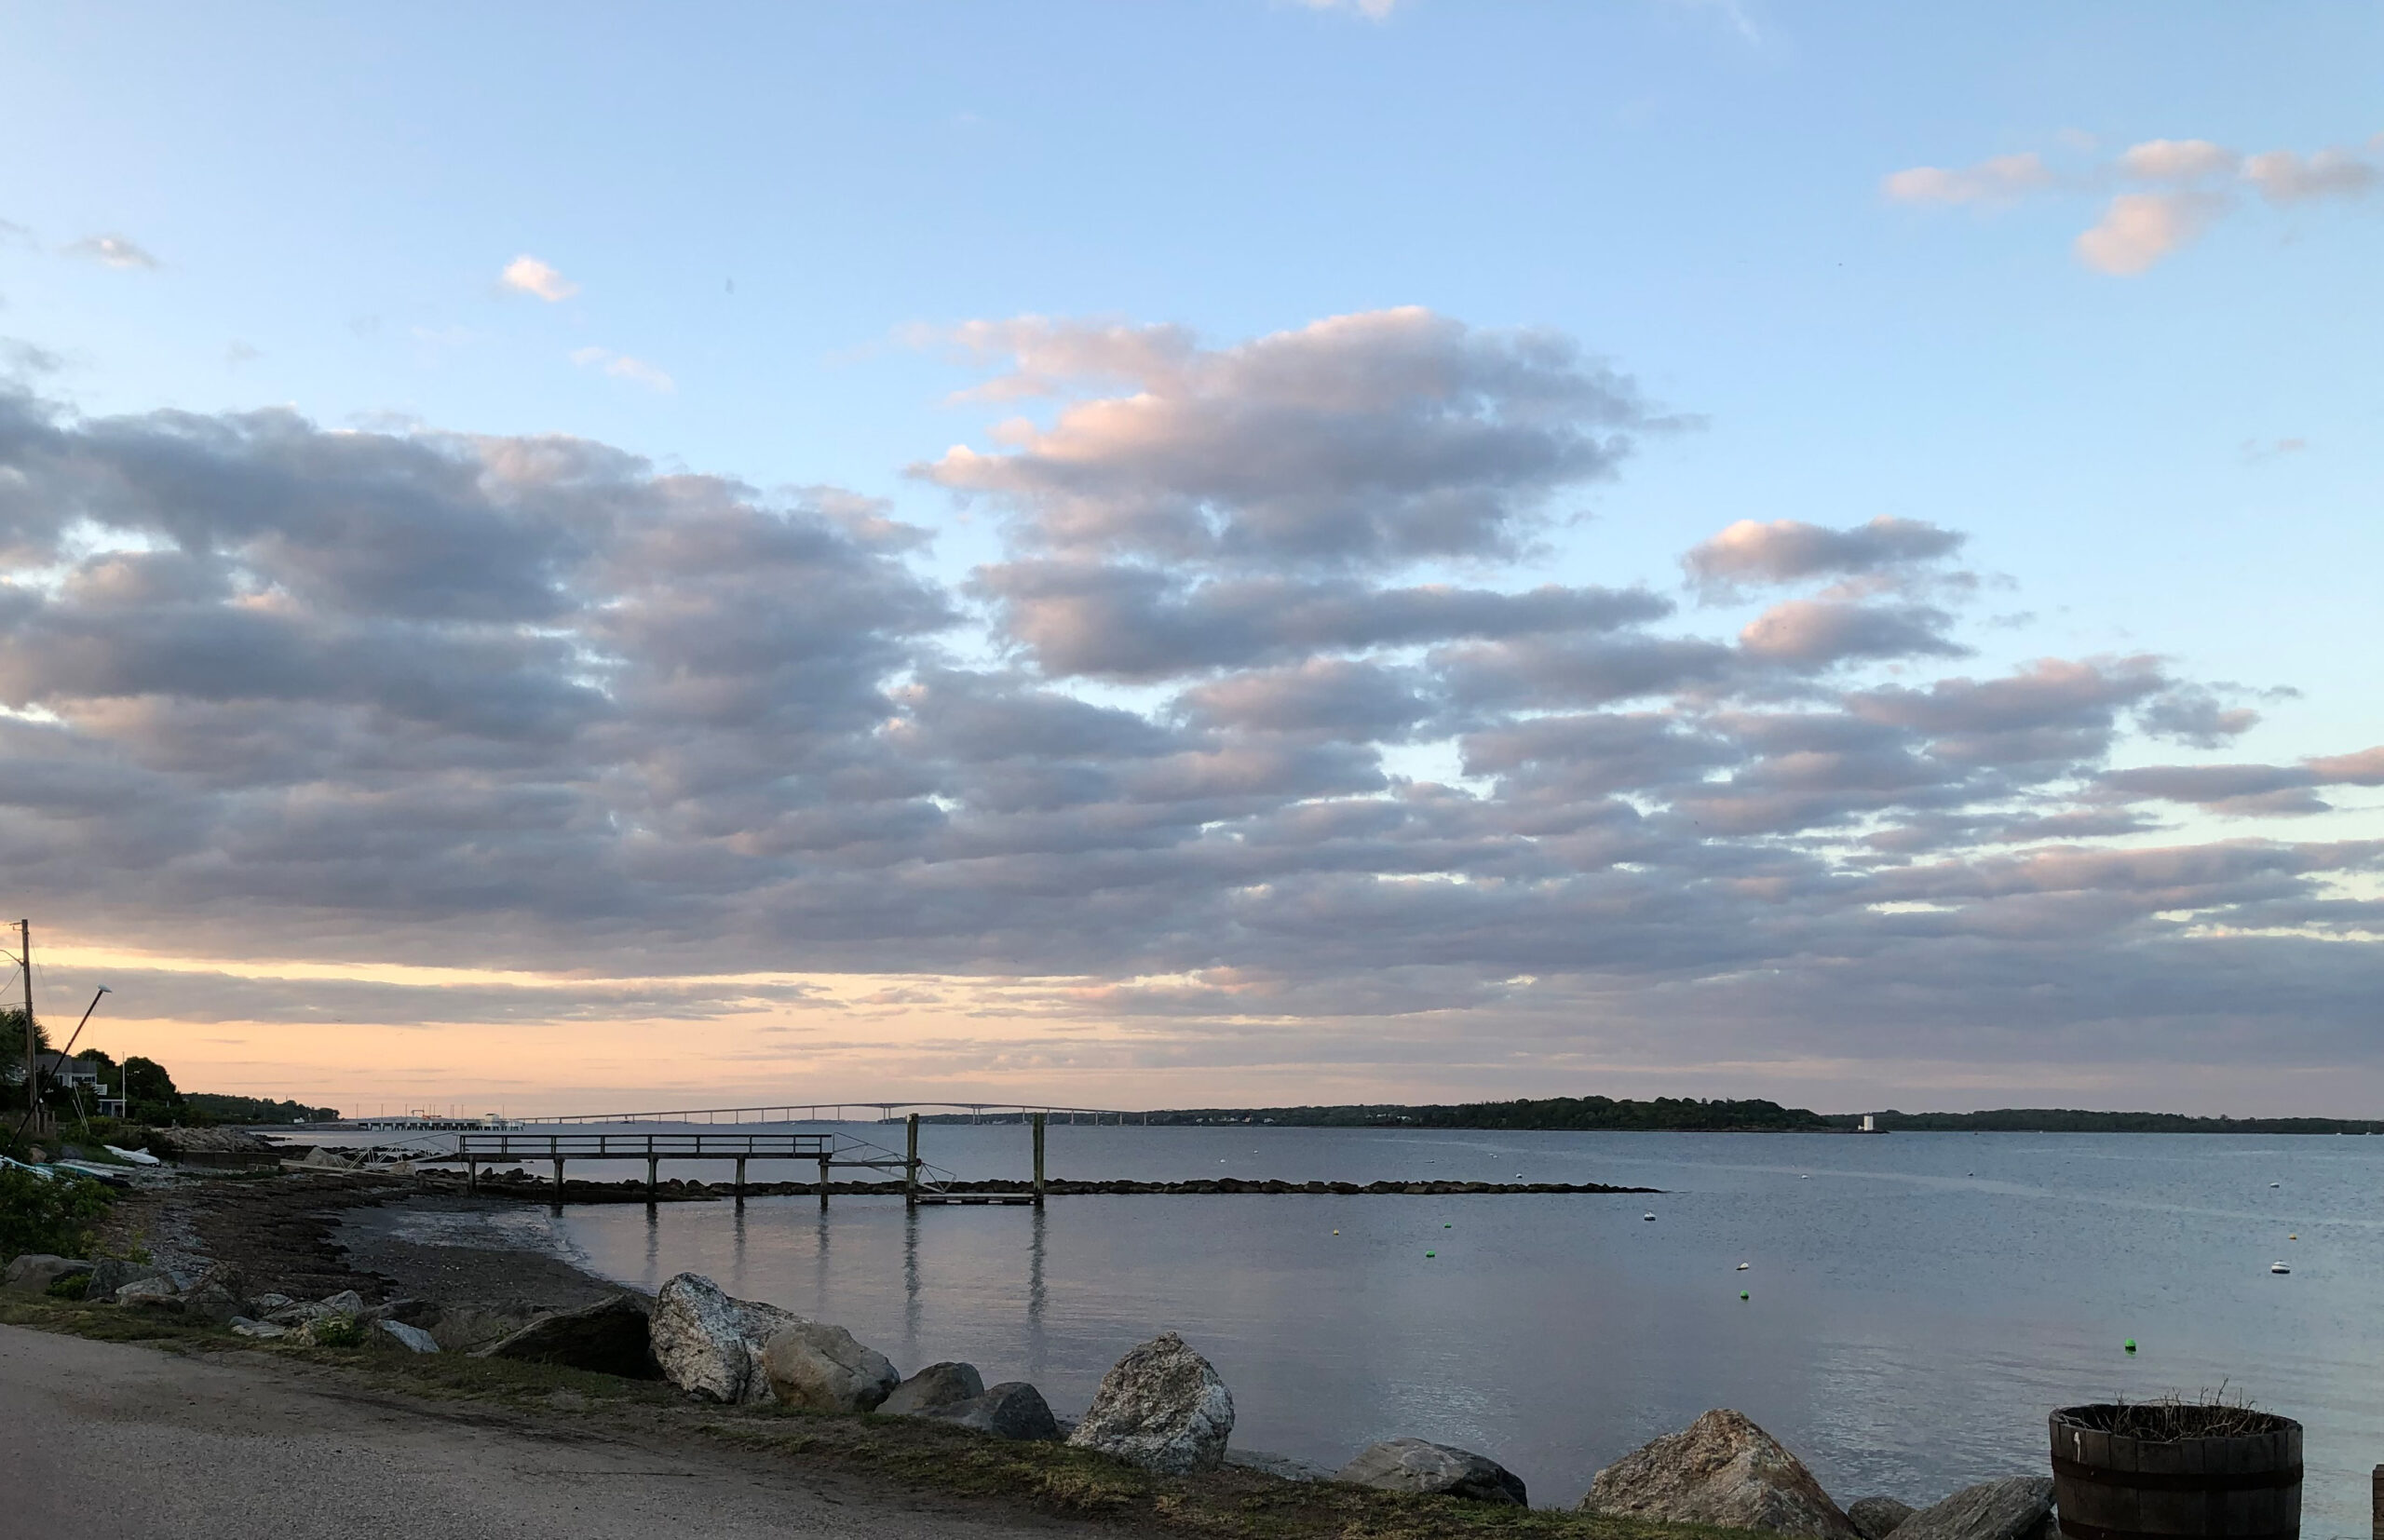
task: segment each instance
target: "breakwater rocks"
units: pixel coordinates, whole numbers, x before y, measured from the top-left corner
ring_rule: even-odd
[[[1841,1510],[1803,1463],[1748,1418],[1726,1408],[1703,1413],[1688,1429],[1657,1439],[1598,1472],[1578,1507],[1581,1511],[1763,1531],[1817,1540],[2050,1540],[2053,1522],[2053,1487],[2051,1479],[2016,1476],[1970,1486],[1918,1512],[1891,1496],[1864,1497]]]
[[[1045,1184],[1046,1196],[1423,1196],[1655,1195],[1661,1189],[1593,1183],[1452,1182],[1294,1182],[1228,1177],[1172,1182],[1053,1180]],[[589,1182],[567,1179],[560,1196],[571,1202],[706,1201],[737,1196],[739,1191],[733,1183],[667,1180],[649,1190],[643,1178],[617,1182]],[[478,1191],[485,1195],[555,1199],[555,1184],[516,1168],[478,1176]],[[909,1189],[900,1181],[828,1182],[830,1196],[903,1196]],[[741,1191],[746,1197],[818,1196],[821,1185],[815,1182],[749,1182]],[[1027,1196],[1035,1191],[1033,1182],[1012,1179],[966,1182],[968,1193]],[[442,1184],[460,1188],[463,1179],[459,1173],[440,1173]]]

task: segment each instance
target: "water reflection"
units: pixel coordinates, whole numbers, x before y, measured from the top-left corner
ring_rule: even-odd
[[[1236,1441],[1336,1466],[1371,1438],[1409,1433],[1483,1449],[1524,1475],[1541,1502],[1571,1502],[1600,1465],[1714,1406],[1737,1406],[1797,1451],[1842,1498],[1880,1491],[1928,1499],[1969,1481],[2043,1467],[2044,1412],[2066,1401],[2191,1392],[2223,1382],[2306,1424],[2308,1533],[2364,1532],[2367,1476],[2384,1430],[2384,1240],[2370,1195],[2384,1188],[2384,1141],[2197,1136],[1579,1136],[1085,1128],[1054,1126],[1053,1166],[1078,1175],[1279,1174],[1287,1177],[1609,1180],[1663,1187],[1665,1197],[1186,1196],[1054,1198],[1049,1209],[907,1209],[897,1199],[840,1199],[830,1220],[806,1197],[751,1200],[741,1230],[730,1203],[573,1207],[561,1223],[599,1270],[650,1288],[682,1268],[707,1272],[735,1291],[846,1326],[906,1368],[959,1358],[996,1379],[1032,1378],[1062,1412],[1080,1410],[1119,1353],[1159,1330],[1178,1329],[1220,1367],[1241,1412]],[[1026,1153],[1018,1128],[931,1129],[941,1163],[988,1176]]]

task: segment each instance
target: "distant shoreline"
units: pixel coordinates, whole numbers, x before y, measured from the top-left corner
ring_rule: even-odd
[[[1999,1109],[1968,1113],[1819,1114],[1766,1101],[1706,1101],[1663,1098],[1644,1101],[1592,1097],[1453,1104],[1375,1104],[1156,1110],[1135,1119],[1152,1126],[1253,1126],[1462,1129],[1483,1131],[1858,1132],[1865,1114],[1874,1118],[1876,1131],[2165,1133],[2317,1135],[2384,1133],[2384,1120],[2302,1117],[2257,1118],[2201,1117],[2176,1114],[2043,1108]]]

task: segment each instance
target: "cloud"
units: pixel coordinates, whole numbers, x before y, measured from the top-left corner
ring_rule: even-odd
[[[579,285],[564,277],[556,268],[530,254],[516,256],[503,270],[498,280],[502,288],[533,296],[548,303],[557,303],[579,293]]]
[[[1883,179],[1882,191],[1890,200],[1905,203],[1952,205],[2009,202],[2054,183],[2053,174],[2037,153],[2026,153],[1991,158],[1966,169],[1954,169],[1924,166],[1895,172]]]
[[[2326,197],[2359,197],[2375,188],[2380,177],[2376,164],[2336,147],[2302,158],[2286,150],[2256,155],[2244,163],[2243,175],[2269,202],[2285,204]]]
[[[2198,237],[2226,208],[2223,199],[2205,194],[2126,194],[2111,199],[2100,223],[2076,238],[2075,251],[2086,265],[2113,276],[2137,276]]]
[[[1601,631],[1669,615],[1672,603],[1645,590],[1545,587],[1513,593],[1435,585],[1390,588],[1348,580],[1229,575],[1204,581],[1146,566],[1039,561],[994,564],[977,571],[971,588],[995,601],[1001,628],[1048,676],[1152,681],[1230,667],[1270,664],[1314,655],[1551,632]]]
[[[2108,197],[2098,221],[2077,237],[2072,250],[2085,265],[2110,276],[2136,277],[2184,248],[2238,206],[2237,192],[2255,192],[2270,205],[2286,206],[2329,198],[2361,198],[2384,176],[2373,160],[2353,150],[2332,146],[2306,155],[2284,149],[2246,155],[2209,140],[2162,138],[2133,143],[2099,167],[2059,172],[2034,153],[1996,157],[1962,170],[1919,166],[1886,176],[1881,186],[1890,200],[1910,204],[2007,204],[2030,196],[2106,191],[2115,182],[2153,183],[2161,190],[2121,192]],[[2093,142],[2081,138],[2070,147],[2091,152]]]
[[[2241,164],[2241,157],[2231,151],[2204,140],[2172,140],[2147,141],[2128,148],[2117,159],[2120,173],[2144,180],[2187,182],[2233,174]]]
[[[989,454],[959,445],[912,473],[953,491],[988,498],[1009,512],[1023,545],[1073,557],[1125,556],[1272,567],[1286,564],[1379,569],[1435,558],[1514,556],[1539,528],[1551,493],[1612,476],[1640,433],[1669,425],[1646,407],[1633,385],[1552,332],[1486,332],[1412,306],[1332,318],[1218,350],[1201,348],[1182,329],[1094,326],[1034,317],[959,328],[952,339],[977,355],[1009,358],[1013,368],[983,388],[1004,395],[1124,389],[1065,399],[1049,428],[1023,422],[1005,427],[1009,450]]]
[[[126,952],[540,975],[552,988],[425,994],[417,1021],[586,1022],[613,1012],[685,1022],[785,1019],[784,979],[854,979],[833,1064],[884,1074],[933,1007],[936,1074],[1168,1074],[1171,1066],[1388,1076],[1411,1096],[1455,1074],[1580,1087],[1586,1065],[1813,1060],[2070,1063],[2082,1039],[2157,1063],[2368,1066],[2378,844],[2290,839],[2339,787],[2384,785],[2384,749],[2279,764],[2161,765],[2149,742],[2240,742],[2254,696],[2149,657],[2046,657],[2003,671],[1961,660],[1962,589],[1913,573],[1958,556],[1960,532],[1916,520],[1734,525],[1688,555],[1688,572],[1755,588],[1818,583],[1724,627],[1643,587],[1501,582],[1477,558],[1533,526],[1529,497],[1575,484],[1549,450],[1646,412],[1574,344],[1432,322],[1211,344],[1158,328],[1039,322],[993,353],[1055,404],[1045,425],[988,459],[1039,458],[1005,501],[1004,546],[963,582],[930,574],[920,532],[874,499],[820,486],[768,493],[581,439],[316,425],[289,411],[86,416],[19,391],[0,399],[0,857],[58,929]],[[1469,446],[1388,476],[1388,501],[1449,486],[1497,504],[1460,582],[1412,557],[1362,474],[1319,470],[1398,424]],[[405,1020],[407,985],[308,992],[194,982],[190,1014]],[[1273,527],[1234,532],[1279,503],[1323,520],[1334,556],[1254,560]],[[1152,488],[1223,488],[1191,537],[1139,534]],[[1068,418],[1148,395],[1167,403],[1147,440]],[[1224,480],[1217,445],[1275,450]],[[1058,492],[1063,442],[1098,472]],[[2182,807],[2250,820],[2214,841]]]
[[[657,367],[638,358],[592,345],[575,350],[570,356],[572,361],[580,367],[597,369],[609,377],[627,380],[661,394],[675,393],[675,383],[670,375]]]
[[[117,235],[94,235],[74,242],[63,249],[65,254],[120,270],[156,271],[162,265],[158,259],[129,238]]]
[[[59,372],[65,367],[65,358],[60,354],[21,339],[0,338],[0,370],[20,381]]]
[[[1964,543],[1965,535],[1924,521],[1880,516],[1862,525],[1838,531],[1786,519],[1768,524],[1742,520],[1692,548],[1682,561],[1692,583],[1711,595],[1726,596],[1745,586],[1787,584],[1822,575],[1856,575],[1919,564],[1954,553]]]

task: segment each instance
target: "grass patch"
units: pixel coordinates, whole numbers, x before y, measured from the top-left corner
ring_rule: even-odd
[[[716,1409],[702,1429],[724,1440],[885,1478],[902,1486],[959,1496],[1026,1503],[1049,1512],[1220,1540],[1428,1540],[1450,1536],[1508,1536],[1527,1540],[1747,1540],[1746,1532],[1388,1493],[1328,1482],[1295,1482],[1237,1467],[1195,1479],[1163,1477],[1064,1444],[1011,1443],[915,1419],[760,1412],[729,1420]]]
[[[168,1313],[20,1294],[0,1294],[0,1323],[60,1331],[103,1341],[127,1342],[198,1343],[226,1333],[205,1323],[189,1321]]]

